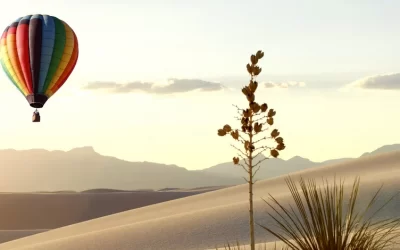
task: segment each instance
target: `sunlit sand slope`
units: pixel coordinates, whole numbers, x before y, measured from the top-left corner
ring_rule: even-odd
[[[248,244],[248,216],[247,211],[248,191],[246,185],[232,187],[153,205],[124,212],[76,224],[5,243],[0,245],[0,250],[12,249],[17,250],[74,250],[78,249],[93,250],[130,250],[134,249],[143,250],[147,249],[180,250],[203,249],[211,248],[222,245],[228,241],[233,242],[237,240],[244,244]],[[321,176],[329,178],[335,176],[345,178],[348,184],[352,184],[353,177],[357,175],[361,176],[361,196],[364,200],[383,183],[385,183],[384,197],[400,189],[400,152],[393,152],[370,157],[366,157],[342,163],[324,167],[311,169],[292,174],[292,177],[314,177],[320,180]],[[265,214],[266,205],[259,197],[266,197],[269,192],[285,204],[290,201],[290,195],[284,181],[284,176],[272,179],[261,181],[255,185],[255,221],[263,224],[272,222]],[[400,215],[400,201],[397,197],[392,204],[384,212],[386,216]],[[256,236],[258,242],[273,241],[272,237],[257,227]],[[385,200],[379,200],[380,204]]]

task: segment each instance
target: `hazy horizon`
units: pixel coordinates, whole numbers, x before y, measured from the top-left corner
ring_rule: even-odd
[[[313,1],[254,1],[250,3],[243,1],[207,1],[189,2],[174,0],[167,5],[162,1],[97,1],[95,5],[87,1],[34,1],[7,2],[7,9],[0,17],[0,26],[4,28],[20,16],[36,13],[54,15],[67,22],[75,32],[79,40],[80,54],[76,68],[67,82],[41,109],[42,123],[31,123],[32,108],[2,72],[0,76],[0,97],[5,106],[0,111],[2,117],[0,149],[19,149],[42,148],[50,150],[64,150],[84,146],[93,146],[98,153],[132,161],[147,161],[173,164],[193,170],[229,161],[237,153],[229,146],[232,139],[217,137],[217,130],[227,123],[236,127],[234,118],[236,111],[232,104],[246,105],[239,87],[249,82],[245,66],[251,54],[260,49],[266,53],[260,64],[263,70],[259,79],[260,87],[256,99],[266,103],[277,111],[275,125],[281,132],[287,146],[280,158],[287,159],[297,155],[316,161],[347,157],[355,157],[384,145],[399,143],[400,118],[395,113],[400,104],[400,53],[398,49],[400,38],[395,23],[400,23],[400,2],[392,1],[322,1],[317,3]]]
[[[228,163],[232,162],[228,159],[221,162],[217,162],[214,164],[206,166],[201,166],[200,168],[196,169],[187,168],[186,166],[181,166],[172,162],[160,162],[148,160],[137,161],[133,161],[120,158],[114,155],[112,155],[101,153],[94,147],[90,145],[85,145],[64,149],[59,149],[35,148],[14,149],[16,148],[1,148],[0,151],[7,150],[13,150],[22,152],[39,150],[43,150],[49,152],[64,152],[66,153],[76,151],[80,153],[78,154],[82,157],[90,156],[91,151],[98,155],[108,157],[112,157],[118,160],[129,161],[127,162],[138,163],[142,162],[145,163],[152,163],[164,165],[175,165],[181,168],[185,168],[189,170],[202,170],[222,164]],[[369,149],[356,156],[343,156],[335,158],[330,158],[324,159],[320,161],[315,161],[311,159],[306,156],[300,155],[294,155],[290,157],[283,159],[280,156],[276,159],[281,159],[285,161],[299,157],[303,159],[308,160],[315,163],[322,163],[328,161],[345,159],[354,159],[359,158],[365,154],[374,153],[378,154],[383,153],[398,151],[400,147],[400,143],[390,143],[392,144],[381,145],[371,149]],[[261,153],[265,156],[268,157],[268,153]],[[396,145],[398,147],[392,147]]]

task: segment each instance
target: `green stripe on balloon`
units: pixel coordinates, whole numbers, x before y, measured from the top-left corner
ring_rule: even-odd
[[[24,97],[25,95],[22,90],[18,87],[17,83],[13,80],[4,63],[3,60],[0,60],[0,63],[4,71],[9,79],[14,85],[21,93]]]
[[[55,29],[55,40],[53,52],[50,64],[45,82],[43,90],[46,92],[53,77],[56,72],[61,60],[66,42],[66,37],[64,24],[57,18],[54,17]]]

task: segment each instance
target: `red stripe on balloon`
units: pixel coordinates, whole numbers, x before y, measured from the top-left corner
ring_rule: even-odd
[[[19,24],[18,27],[16,35],[16,42],[19,60],[25,81],[25,84],[29,92],[32,93],[33,91],[32,78],[31,73],[29,45],[29,25],[27,24]]]

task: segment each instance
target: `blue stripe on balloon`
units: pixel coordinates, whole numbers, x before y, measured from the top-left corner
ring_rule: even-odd
[[[43,24],[42,29],[42,39],[41,56],[41,60],[39,78],[39,88],[38,92],[43,94],[45,92],[44,87],[44,85],[50,64],[53,52],[55,39],[55,25],[53,17],[48,15],[45,15],[41,16],[43,21],[42,24]]]
[[[19,23],[19,21],[24,17],[20,17],[18,18],[13,22],[18,23]]]

